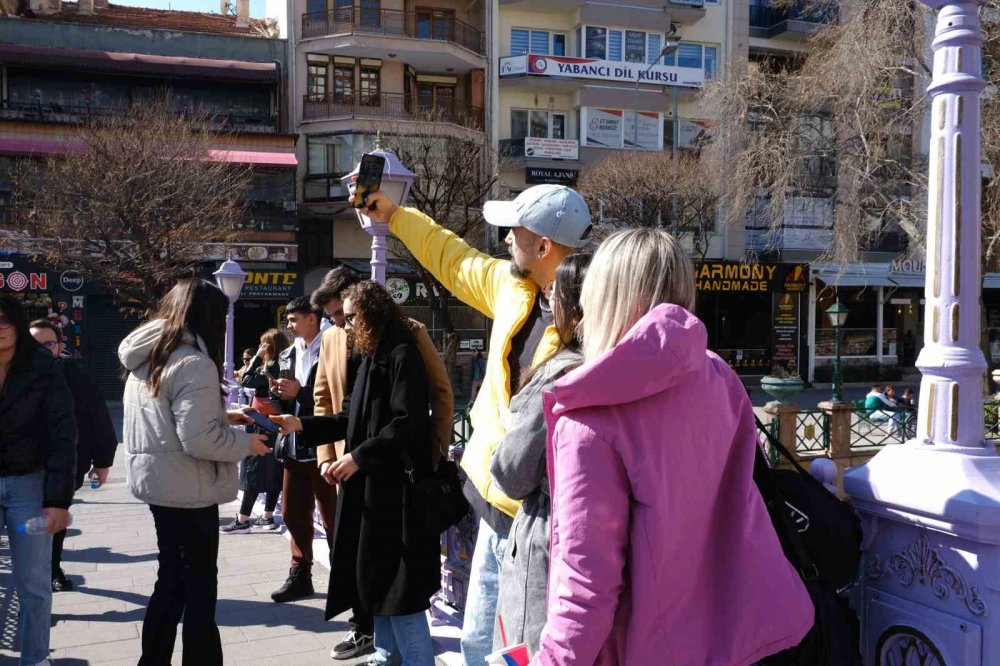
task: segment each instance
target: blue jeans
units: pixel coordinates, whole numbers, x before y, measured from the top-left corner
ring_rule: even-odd
[[[30,519],[42,513],[44,470],[21,476],[0,476],[0,515],[8,534],[12,558],[12,573],[20,607],[20,665],[35,665],[49,658],[51,610],[52,605],[51,568],[52,535],[31,535],[18,532],[18,527]]]
[[[500,572],[507,544],[507,535],[499,536],[485,521],[480,520],[474,555],[471,563],[469,587],[464,616],[464,622],[461,640],[462,655],[466,666],[484,666],[486,657],[493,652],[493,641],[498,601]]]
[[[397,616],[374,616],[374,644],[376,651],[373,661],[377,664],[386,664],[399,663],[400,657],[402,666],[435,666],[434,649],[427,622],[426,612],[414,613],[416,614]]]

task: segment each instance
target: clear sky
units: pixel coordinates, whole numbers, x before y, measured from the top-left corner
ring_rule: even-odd
[[[189,11],[219,12],[221,0],[110,0],[111,4],[162,9],[169,9]],[[252,17],[265,17],[265,0],[250,0],[250,13]]]

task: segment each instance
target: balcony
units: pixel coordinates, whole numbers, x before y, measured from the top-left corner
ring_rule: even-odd
[[[800,4],[789,9],[777,8],[767,5],[750,5],[749,10],[750,37],[771,38],[781,35],[798,36],[804,37],[813,33],[824,24],[836,23],[839,19],[839,7],[835,4],[826,4],[816,7],[805,6]]]
[[[436,103],[425,103],[413,95],[393,93],[361,94],[334,94],[322,96],[306,95],[303,99],[303,121],[327,120],[347,118],[353,119],[388,120],[448,123],[483,132],[483,110],[455,100],[438,99]]]
[[[418,40],[449,43],[468,50],[480,56],[485,56],[485,43],[481,31],[453,17],[433,16],[429,13],[395,10],[352,7],[341,7],[327,12],[304,14],[302,18],[302,35],[303,39],[345,34],[376,35],[394,37],[405,37]]]
[[[113,107],[105,107],[89,105],[68,105],[56,103],[26,103],[9,101],[0,104],[0,120],[23,120],[67,124],[84,124],[92,122],[99,122],[121,111]],[[229,131],[240,134],[273,134],[277,132],[277,118],[272,115],[255,115],[248,113],[216,113],[208,112],[212,127],[222,131]]]

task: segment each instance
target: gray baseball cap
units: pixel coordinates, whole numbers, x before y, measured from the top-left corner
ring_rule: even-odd
[[[559,244],[578,249],[588,243],[592,221],[586,203],[580,194],[571,188],[560,185],[543,184],[530,187],[522,192],[513,201],[487,201],[482,211],[488,224],[503,227],[523,227],[540,236],[546,237]]]

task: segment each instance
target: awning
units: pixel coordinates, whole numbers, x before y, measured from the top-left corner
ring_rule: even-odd
[[[296,167],[298,163],[295,153],[281,152],[253,151],[238,151],[208,150],[210,160],[265,166],[279,166]]]
[[[835,287],[897,286],[890,278],[889,264],[871,264],[842,265],[834,264],[812,264],[811,268],[813,276],[821,280],[827,285]]]
[[[415,276],[415,272],[413,268],[405,262],[391,259],[386,259],[386,274],[393,276]],[[338,259],[335,260],[364,275],[370,275],[371,269],[371,265],[369,260],[361,259]]]
[[[298,163],[295,154],[290,152],[208,150],[209,158],[218,161],[265,166],[286,167],[295,168]],[[79,149],[80,143],[70,141],[58,142],[11,139],[0,139],[0,154],[26,156],[43,157],[67,154]]]
[[[199,58],[151,55],[135,53],[66,49],[48,47],[6,44],[0,44],[0,62],[7,64],[21,64],[27,66],[40,66],[57,67],[70,70],[111,71],[136,74],[149,74],[165,76],[237,81],[276,82],[278,78],[277,64]]]

